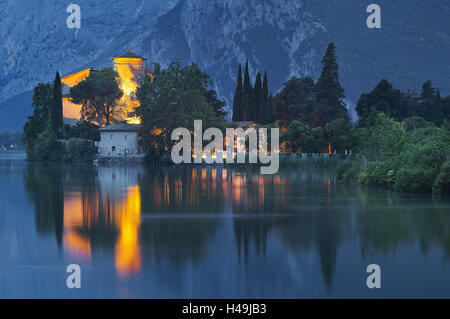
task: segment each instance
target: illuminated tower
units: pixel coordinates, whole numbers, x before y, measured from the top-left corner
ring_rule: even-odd
[[[114,69],[117,71],[120,77],[121,87],[123,93],[122,102],[126,104],[128,113],[127,116],[127,121],[130,123],[137,123],[140,121],[134,116],[135,108],[140,104],[136,97],[136,92],[137,88],[147,72],[145,58],[137,55],[131,49],[127,52],[118,56],[112,57]]]

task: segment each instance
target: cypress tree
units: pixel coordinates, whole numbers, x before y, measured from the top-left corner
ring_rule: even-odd
[[[249,115],[251,115],[254,103],[253,90],[250,80],[249,70],[248,65],[248,60],[246,60],[245,72],[244,73],[243,94],[243,116],[242,120],[244,121],[253,120],[249,118]]]
[[[262,95],[262,103],[260,118],[260,122],[263,124],[267,124],[269,119],[269,93],[268,84],[267,71],[265,71],[264,74],[263,82]]]
[[[256,77],[254,91],[254,104],[253,109],[251,113],[251,118],[249,119],[257,122],[260,122],[260,115],[262,112],[262,92],[263,94],[262,84],[261,73],[258,73]]]
[[[442,124],[443,118],[442,102],[441,98],[440,91],[441,90],[437,89],[435,100],[432,106],[432,111],[431,118],[432,122],[439,126]]]
[[[270,93],[268,100],[268,104],[266,116],[266,123],[264,124],[273,123],[275,122],[274,106],[272,93]]]
[[[422,90],[420,98],[420,111],[419,115],[423,118],[428,121],[432,121],[432,115],[433,111],[432,110],[436,100],[436,91],[434,87],[433,89],[432,82],[430,81],[426,81],[422,86]]]
[[[323,69],[320,77],[317,83],[316,90],[316,97],[319,110],[319,125],[323,125],[339,117],[343,117],[348,119],[347,111],[343,101],[344,95],[344,90],[340,84],[339,79],[338,66],[336,54],[336,48],[334,44],[330,42],[322,61]]]
[[[241,64],[239,64],[237,82],[233,103],[233,112],[232,121],[242,121],[243,119],[243,94],[242,77],[242,73]]]
[[[63,113],[62,94],[61,81],[59,72],[57,72],[55,78],[53,87],[53,91],[52,104],[50,110],[50,119],[51,127],[55,135],[60,139],[63,126]]]

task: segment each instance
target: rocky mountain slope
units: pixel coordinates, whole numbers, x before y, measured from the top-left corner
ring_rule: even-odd
[[[39,82],[52,80],[56,69],[65,74],[87,67],[101,67],[110,65],[109,57],[133,47],[134,51],[146,56],[150,62],[155,61],[165,65],[175,58],[181,59],[182,63],[196,62],[213,77],[220,95],[230,101],[234,88],[238,63],[249,59],[251,74],[267,70],[272,91],[276,92],[287,79],[293,75],[318,77],[320,70],[320,61],[328,41],[336,42],[339,58],[341,79],[350,104],[356,102],[362,92],[372,89],[381,78],[385,77],[401,88],[420,88],[421,83],[430,78],[445,94],[450,93],[450,65],[447,60],[450,49],[450,5],[447,0],[424,1],[420,0],[376,0],[382,9],[382,29],[368,29],[366,25],[366,6],[374,1],[360,0],[159,0],[75,1],[82,8],[82,25],[80,30],[68,29],[65,22],[68,15],[64,10],[71,1],[46,0],[30,2],[26,0],[0,1],[0,35],[3,45],[0,49],[0,57],[4,62],[0,70],[0,129],[21,127],[30,108],[26,102],[34,85]]]

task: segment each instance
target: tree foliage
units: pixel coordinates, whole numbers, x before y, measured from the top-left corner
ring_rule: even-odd
[[[271,96],[269,96],[269,88],[267,71],[264,72],[262,91],[261,104],[259,107],[260,111],[258,117],[258,122],[264,125],[271,123],[273,123],[273,104]]]
[[[354,145],[352,133],[352,127],[348,119],[349,118],[338,118],[325,125],[326,138],[331,144],[333,149],[338,153],[342,154],[352,149]]]
[[[239,64],[236,87],[233,102],[233,113],[232,120],[233,122],[246,121],[253,121],[264,125],[266,124],[273,123],[274,119],[273,113],[272,100],[269,96],[269,89],[267,72],[264,72],[264,77],[259,73],[257,74],[253,87],[252,85],[249,72],[248,59],[245,65],[244,76],[244,80],[242,80],[242,72],[241,65]]]
[[[290,123],[295,120],[305,123],[310,126],[318,126],[318,120],[317,107],[315,93],[315,84],[312,78],[307,77],[305,78],[298,78],[294,77],[284,84],[284,88],[274,97],[274,114],[276,118],[282,126],[286,126]]]
[[[37,138],[32,143],[28,145],[27,150],[28,159],[47,162],[54,161],[58,161],[62,159],[64,149],[62,144],[58,140],[51,127],[50,122],[47,122],[45,130],[39,134]]]
[[[339,81],[338,62],[337,64],[336,48],[334,44],[330,43],[322,60],[323,69],[319,79],[316,85],[316,98],[318,110],[318,117],[319,125],[323,125],[335,119],[340,117],[344,118],[347,117],[347,112],[346,107],[343,101],[344,97],[344,90]]]
[[[33,111],[32,115],[28,117],[23,129],[24,130],[23,141],[26,145],[30,144],[36,139],[39,134],[45,130],[47,122],[49,118],[49,111],[52,104],[52,88],[51,84],[47,83],[40,83],[34,88],[34,92],[32,100],[32,105]]]
[[[70,138],[64,146],[64,151],[63,160],[66,162],[92,162],[96,156],[97,150],[92,140],[83,139],[77,138]]]
[[[248,60],[246,62],[244,74],[243,91],[243,121],[254,121],[256,113],[255,96],[254,89],[251,83],[249,71]]]
[[[94,122],[100,125],[108,125],[119,121],[126,117],[126,107],[119,102],[124,93],[120,90],[119,76],[117,72],[111,68],[107,68],[99,71],[92,71],[87,78],[70,89],[70,93],[72,98],[72,102],[78,104],[82,104],[82,119]]]
[[[249,118],[256,122],[260,119],[260,115],[262,107],[263,101],[263,93],[262,80],[261,73],[258,73],[256,77],[254,89],[254,104],[253,113],[251,117]]]
[[[383,112],[396,120],[401,121],[407,118],[419,117],[425,120],[440,126],[445,120],[450,118],[450,98],[446,97],[441,97],[440,90],[433,87],[431,81],[426,81],[422,86],[422,90],[419,95],[412,91],[402,92],[398,89],[394,88],[392,84],[384,78],[371,92],[362,94],[358,102],[356,109],[359,119],[359,126],[369,126],[373,123],[368,122],[372,117],[373,113],[379,112]]]
[[[327,144],[324,138],[324,131],[321,127],[317,127],[312,129],[306,124],[298,121],[294,121],[289,124],[287,131],[282,134],[281,138],[281,142],[285,142],[287,147],[291,152],[295,153],[299,152],[308,153],[318,153],[323,151]]]
[[[76,138],[81,139],[85,139],[93,141],[100,141],[100,137],[99,126],[86,121],[76,123],[75,126],[65,125],[63,129],[63,138],[66,139]]]
[[[376,114],[373,125],[369,127],[359,128],[353,132],[353,137],[356,139],[357,151],[370,160],[376,161],[385,159],[393,154],[399,153],[402,149],[406,141],[406,133],[405,124],[388,117],[383,113],[381,112]]]
[[[50,109],[50,121],[52,129],[54,133],[58,138],[61,137],[63,125],[63,111],[62,94],[61,81],[59,72],[57,72],[55,78],[53,86],[53,92],[52,101]]]
[[[448,193],[448,184],[445,179],[448,175],[448,159],[450,155],[450,142],[445,129],[437,127],[433,123],[427,122],[420,118],[416,117],[406,119],[401,123],[379,112],[373,125],[355,130],[357,137],[358,151],[368,159],[367,167],[363,168],[359,179],[363,184],[385,186],[401,192]]]
[[[162,69],[160,65],[156,64],[153,81],[147,76],[136,92],[141,105],[137,108],[137,114],[142,118],[142,126],[140,133],[144,149],[152,159],[159,159],[170,150],[173,144],[170,135],[173,130],[179,127],[187,128],[193,131],[194,120],[203,120],[203,128],[210,127],[224,127],[223,119],[216,114],[213,107],[214,101],[206,97],[212,83],[208,75],[200,70],[196,63],[182,68],[179,62],[172,62],[166,69]]]

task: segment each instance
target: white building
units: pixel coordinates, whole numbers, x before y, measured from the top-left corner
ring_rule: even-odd
[[[106,157],[118,157],[137,156],[142,155],[142,147],[138,143],[138,136],[137,132],[140,126],[141,125],[133,124],[120,123],[118,124],[109,125],[100,129],[99,155]]]

